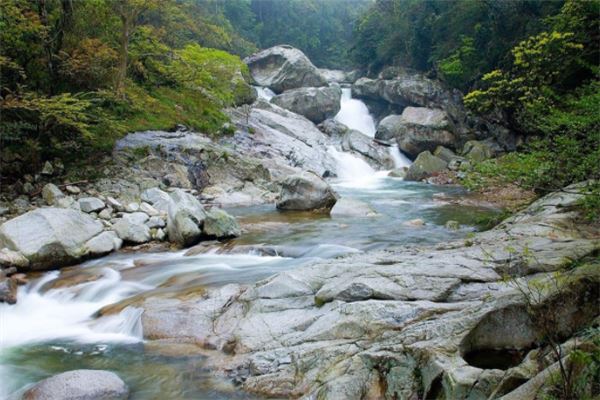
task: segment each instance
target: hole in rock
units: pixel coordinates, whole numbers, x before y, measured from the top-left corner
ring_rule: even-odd
[[[520,364],[524,358],[527,352],[523,350],[513,349],[502,349],[498,350],[492,349],[482,349],[468,352],[463,357],[467,363],[475,367],[483,369],[496,369],[505,370]]]

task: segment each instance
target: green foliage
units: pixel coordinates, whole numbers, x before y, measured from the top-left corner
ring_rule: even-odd
[[[367,0],[251,0],[251,8],[258,22],[256,30],[256,36],[259,47],[265,48],[280,44],[289,44],[302,50],[318,67],[348,69],[350,61],[347,51],[352,45],[352,32],[354,22],[370,2]]]
[[[68,162],[111,150],[115,140],[130,131],[146,129],[169,129],[180,123],[207,133],[216,134],[227,119],[222,111],[223,107],[247,102],[253,98],[252,88],[246,83],[249,71],[239,58],[224,51],[250,52],[256,49],[237,34],[225,16],[220,1],[170,0],[101,0],[73,1],[51,0],[36,2],[21,0],[0,1],[0,67],[2,71],[0,86],[0,104],[2,115],[0,126],[3,143],[11,149],[30,158],[26,166],[35,172],[44,160],[59,157]],[[201,46],[198,42],[225,49],[217,50]],[[210,3],[216,8],[204,7]]]
[[[461,46],[453,53],[449,57],[439,61],[438,67],[441,74],[442,78],[452,86],[463,90],[467,88],[473,78],[477,75],[478,65],[480,59],[477,54],[473,38],[465,36],[463,36]]]
[[[426,0],[376,0],[367,12],[362,15],[355,29],[355,45],[351,54],[360,66],[374,73],[389,65],[405,67],[434,73],[454,87],[465,90],[473,86],[484,72],[504,65],[506,53],[523,37],[541,30],[544,26],[544,17],[554,14],[560,7],[560,1],[535,2],[526,0],[503,1],[455,0],[444,1]]]
[[[496,69],[483,77],[485,88],[472,91],[464,99],[465,104],[475,112],[485,112],[500,109],[509,116],[515,129],[530,137],[523,153],[510,154],[498,160],[490,160],[475,166],[467,176],[466,184],[474,188],[482,185],[489,179],[517,183],[522,186],[544,192],[559,189],[571,183],[591,180],[588,193],[580,203],[587,218],[592,220],[600,218],[600,203],[598,199],[600,172],[600,89],[597,60],[600,55],[600,43],[589,39],[598,37],[598,13],[600,9],[600,1],[594,0],[584,5],[580,2],[570,0],[565,3],[560,13],[552,19],[551,30],[529,37],[522,41],[511,51],[513,58],[512,64],[505,70]]]
[[[196,44],[190,44],[181,49],[175,51],[175,59],[166,67],[166,73],[170,79],[185,88],[198,90],[200,88],[211,97],[218,100],[224,106],[243,103],[252,93],[252,88],[244,81],[244,76],[249,74],[246,66],[238,57],[219,50],[203,48]]]

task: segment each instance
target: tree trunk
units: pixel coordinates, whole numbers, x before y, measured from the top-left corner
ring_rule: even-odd
[[[121,15],[122,27],[120,42],[119,57],[119,63],[117,72],[115,88],[118,95],[123,96],[124,94],[125,81],[127,72],[128,60],[128,49],[130,30],[130,20],[126,14]]]

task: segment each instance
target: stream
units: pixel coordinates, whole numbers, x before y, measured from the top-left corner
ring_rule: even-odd
[[[100,309],[132,298],[152,295],[171,296],[192,293],[200,288],[236,283],[252,283],[284,270],[355,252],[398,247],[409,244],[431,244],[464,237],[477,230],[481,218],[497,212],[489,209],[458,205],[453,200],[465,194],[459,187],[427,185],[388,177],[386,171],[375,171],[365,161],[331,146],[328,151],[338,164],[340,174],[332,183],[342,198],[349,198],[367,203],[377,215],[362,218],[298,212],[279,213],[272,205],[227,209],[230,213],[237,216],[244,231],[240,238],[224,243],[208,243],[182,251],[146,253],[120,252],[73,267],[32,276],[29,284],[19,288],[17,305],[0,304],[0,399],[17,396],[30,384],[52,375],[72,369],[103,369],[115,371],[131,388],[131,399],[254,399],[238,390],[230,383],[215,378],[205,363],[206,356],[183,345],[179,349],[144,341],[140,318],[143,310],[130,306],[100,319],[94,318]],[[344,89],[337,120],[372,137],[375,132],[375,124],[363,102],[351,98],[350,89]],[[407,166],[411,162],[395,147],[389,147],[397,167]],[[458,230],[447,229],[444,224],[451,219],[462,224]],[[268,98],[272,94],[263,90],[261,97]],[[416,219],[422,220],[423,225],[414,223]]]

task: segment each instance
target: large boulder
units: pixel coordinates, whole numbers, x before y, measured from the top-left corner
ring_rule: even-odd
[[[206,217],[206,213],[201,203],[193,196],[180,189],[175,189],[170,195],[171,201],[169,204],[167,215],[167,230],[170,241],[180,246],[185,247],[195,244],[202,238],[202,227]]]
[[[391,143],[395,138],[399,126],[403,124],[403,120],[401,115],[393,114],[387,116],[380,121],[377,127],[377,130],[375,134],[375,139],[382,142],[387,143]]]
[[[327,81],[319,71],[306,56],[303,52],[293,47],[286,45],[279,45],[259,52],[243,60],[248,65],[251,75],[258,85],[268,87],[278,94],[286,90],[302,87],[318,87],[327,85]]]
[[[454,147],[456,139],[452,131],[451,124],[445,111],[438,109],[432,109],[420,107],[406,107],[399,119],[394,119],[395,125],[388,124],[390,131],[394,134],[400,150],[411,157],[415,157],[420,153],[424,151],[434,151],[437,146],[441,146]]]
[[[86,214],[72,209],[52,208],[41,208],[29,212],[6,222],[0,228],[0,246],[19,252],[29,260],[31,269],[44,269],[61,266],[76,262],[89,254],[85,243],[103,231],[103,224]]]
[[[440,172],[446,169],[447,163],[442,159],[433,155],[429,151],[425,151],[417,156],[415,160],[409,168],[404,179],[407,181],[419,181],[437,172]]]
[[[129,390],[127,386],[119,376],[112,372],[100,370],[75,370],[62,373],[43,380],[39,382],[25,392],[23,396],[23,400],[124,400],[128,398],[129,394]]]
[[[390,154],[389,147],[380,144],[376,142],[370,137],[356,130],[348,129],[341,141],[341,147],[343,151],[357,153],[372,166],[377,169],[386,169],[393,168],[394,162]]]
[[[241,234],[240,226],[235,218],[223,210],[216,208],[214,208],[207,212],[207,213],[203,228],[203,233],[208,237],[213,237],[218,239],[236,237]]]
[[[124,214],[122,218],[114,224],[113,228],[114,228],[119,238],[127,242],[140,244],[148,242],[151,238],[150,229],[145,223],[149,219],[148,215],[142,212],[136,212],[128,214]]]
[[[270,102],[291,111],[304,116],[316,124],[321,122],[328,118],[333,117],[339,112],[340,106],[341,90],[338,85],[327,87],[306,87],[290,90],[274,97]]]
[[[277,209],[284,210],[315,211],[324,211],[329,212],[338,200],[338,195],[327,182],[313,172],[307,171],[300,174],[290,176],[282,182],[280,197],[276,205]]]
[[[463,153],[464,157],[472,161],[480,162],[493,157],[497,152],[489,142],[472,140],[467,142],[466,142],[463,148]]]

